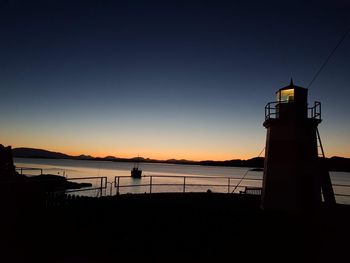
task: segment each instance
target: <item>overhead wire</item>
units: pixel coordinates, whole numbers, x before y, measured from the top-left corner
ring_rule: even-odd
[[[235,191],[239,186],[245,178],[247,174],[248,174],[250,170],[248,168],[247,170],[242,177],[231,193],[234,193]],[[261,155],[264,151],[265,149],[265,145],[259,154],[257,158],[261,156]]]
[[[350,31],[350,27],[349,27],[337,43],[336,45],[330,53],[324,62],[316,73],[313,78],[310,82],[307,87],[308,90],[322,71],[331,58],[342,43]]]

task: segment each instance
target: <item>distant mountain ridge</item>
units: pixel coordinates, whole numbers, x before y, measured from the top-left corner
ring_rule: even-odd
[[[263,167],[263,158],[253,158],[248,160],[244,160],[236,159],[238,160],[216,161],[209,160],[203,161],[194,161],[183,159],[179,160],[175,159],[161,160],[140,157],[126,158],[119,158],[114,156],[98,157],[93,157],[89,155],[85,155],[73,156],[65,154],[58,152],[54,152],[42,149],[29,148],[23,147],[12,149],[13,156],[19,158],[26,158],[61,159],[66,159],[89,160],[107,160],[111,161],[134,162],[145,162],[160,163],[183,164],[195,164],[213,166],[240,166]]]
[[[34,158],[41,158],[60,159],[69,158],[72,156],[58,152],[54,152],[46,150],[41,149],[29,148],[23,147],[19,147],[21,148],[16,148],[12,149],[13,156],[15,157]]]
[[[54,159],[64,159],[87,160],[99,160],[121,162],[135,162],[135,161],[151,163],[165,163],[174,164],[195,165],[218,166],[245,167],[251,167],[262,168],[264,165],[264,157],[256,157],[249,159],[245,160],[237,159],[221,161],[206,160],[202,161],[194,161],[182,159],[180,160],[175,159],[161,160],[140,157],[126,158],[120,158],[112,156],[100,157],[94,157],[87,155],[72,156],[58,152],[54,152],[42,149],[29,148],[23,147],[12,149],[13,156],[19,158],[31,158]],[[350,158],[347,158],[335,156],[327,159],[327,163],[329,170],[334,171],[341,171],[350,172]]]

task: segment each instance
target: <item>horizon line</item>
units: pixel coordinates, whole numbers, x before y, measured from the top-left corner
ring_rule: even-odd
[[[249,160],[255,158],[265,158],[265,156],[261,156],[259,155],[244,159],[238,158],[229,159],[221,160],[207,159],[195,160],[182,158],[178,159],[174,158],[159,159],[140,156],[126,157],[120,157],[112,155],[99,156],[95,156],[88,154],[83,154],[73,155],[58,151],[54,151],[40,148],[24,147],[24,146],[12,148],[12,145],[11,148],[13,149],[12,150],[21,148],[28,149],[39,150],[46,151],[54,153],[62,154],[66,155],[70,157],[77,157],[84,156],[96,159],[97,158],[105,159],[105,158],[109,157],[119,159],[134,159],[141,158],[146,160],[163,161],[163,162],[173,160],[178,161],[199,162],[209,161],[220,162],[238,160]],[[327,158],[338,157],[343,158],[347,158],[349,157],[337,156],[339,155],[334,155],[330,157],[325,157]]]

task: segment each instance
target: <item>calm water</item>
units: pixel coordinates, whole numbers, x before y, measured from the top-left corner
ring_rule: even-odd
[[[152,188],[152,192],[183,191],[184,176],[193,176],[186,178],[186,192],[195,191],[205,191],[209,189],[215,192],[231,192],[235,189],[235,192],[243,191],[244,186],[261,186],[261,181],[256,179],[262,179],[262,172],[249,171],[249,168],[233,167],[225,167],[190,165],[164,164],[141,163],[139,165],[143,171],[143,175],[152,176],[152,184],[178,184],[177,186],[155,185]],[[116,176],[120,176],[120,193],[142,193],[150,191],[150,177],[145,177],[141,179],[132,179],[130,176],[130,171],[134,163],[103,161],[74,160],[58,159],[49,159],[15,158],[15,163],[16,167],[37,168],[42,168],[44,173],[63,175],[68,178],[93,177],[107,177],[108,184],[103,194],[116,194],[116,189],[113,184]],[[343,184],[350,185],[350,173],[340,172],[331,172],[332,184]],[[335,192],[341,194],[350,194],[350,187],[344,187],[334,186]],[[91,183],[96,187],[100,185],[100,179],[85,179],[78,181]],[[350,197],[343,197],[337,196],[337,201],[343,203],[350,203]],[[81,192],[79,193],[82,194],[93,196],[98,194],[98,190]],[[32,175],[37,175],[41,172],[35,171],[25,171],[25,174]],[[246,173],[245,180],[242,181],[239,187],[235,188],[235,186]],[[193,178],[197,176],[214,177],[216,178]],[[172,177],[156,177],[158,176],[174,176]],[[129,185],[133,185],[133,187],[126,187]],[[230,179],[230,186],[227,185]]]

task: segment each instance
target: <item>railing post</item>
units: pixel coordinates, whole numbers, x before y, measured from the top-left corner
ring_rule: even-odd
[[[228,178],[228,193],[230,193],[230,178]]]
[[[183,186],[183,193],[185,193],[186,189],[186,178],[184,175]]]
[[[150,191],[149,191],[151,195],[152,191],[152,181],[153,177],[151,175],[150,178]]]
[[[270,104],[268,103],[265,107],[265,120],[266,120],[270,118],[271,111],[270,113]]]
[[[105,186],[106,192],[109,190],[107,189],[108,187],[108,178],[107,177],[103,177],[105,178]]]
[[[117,195],[121,194],[120,193],[119,190],[120,182],[120,178],[118,175],[117,184]]]
[[[102,190],[103,192],[103,177],[101,177],[100,180],[100,196],[101,198],[103,194]]]
[[[321,120],[321,103],[318,103],[319,107],[319,114]]]

